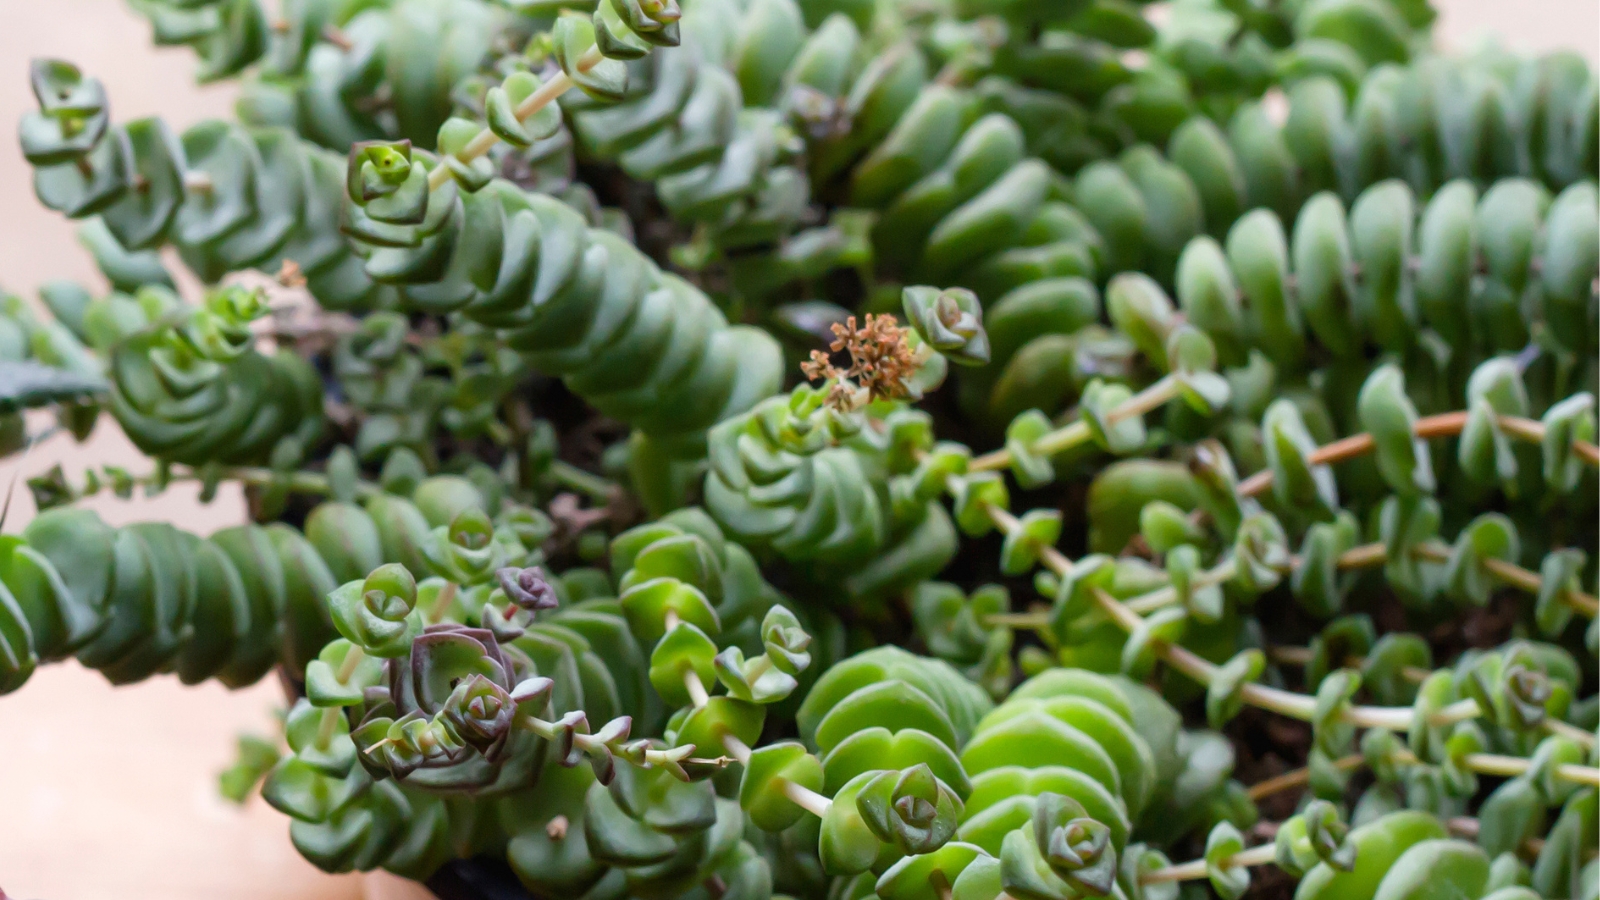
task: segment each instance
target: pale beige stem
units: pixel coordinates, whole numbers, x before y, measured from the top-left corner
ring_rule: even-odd
[[[442,621],[456,598],[459,586],[453,582],[448,582],[440,590],[432,607],[428,612],[428,619],[431,624],[437,624]]]
[[[1207,878],[1208,866],[1205,860],[1201,859],[1163,868],[1142,875],[1139,879],[1141,884],[1151,884],[1186,881]],[[1243,850],[1222,860],[1218,864],[1220,868],[1230,868],[1256,866],[1270,864],[1276,862],[1276,846],[1271,843]]]
[[[820,818],[825,817],[831,805],[831,800],[821,794],[787,779],[782,779],[782,791],[788,799]]]
[[[336,673],[336,679],[341,685],[346,684],[354,674],[357,667],[365,657],[365,650],[360,645],[352,645]]]
[[[513,111],[519,122],[525,121],[576,85],[567,72],[559,72],[516,106]],[[454,156],[463,163],[470,163],[486,153],[501,140],[492,129],[484,128]],[[590,71],[604,58],[598,47],[591,47],[577,62],[577,70],[581,73]],[[443,186],[451,177],[449,169],[441,164],[429,173],[429,190],[436,190]]]
[[[706,706],[709,700],[708,691],[695,670],[691,667],[685,667],[683,674],[684,684],[690,696],[692,702],[696,709]]]

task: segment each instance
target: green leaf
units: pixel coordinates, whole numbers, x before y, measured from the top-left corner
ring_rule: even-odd
[[[101,395],[107,391],[107,383],[98,377],[42,364],[32,360],[0,360],[0,414]]]

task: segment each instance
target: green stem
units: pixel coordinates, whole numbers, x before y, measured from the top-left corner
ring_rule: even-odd
[[[548,740],[553,739],[556,734],[556,729],[553,723],[544,720],[530,714],[523,713],[518,716],[516,720],[517,725],[539,737]]]
[[[323,709],[320,716],[317,733],[315,739],[315,745],[318,750],[326,750],[329,746],[336,730],[342,712],[339,707],[329,707]]]
[[[575,82],[564,72],[559,72],[516,106],[513,112],[519,122],[525,121],[575,86]],[[469,163],[484,155],[500,141],[492,129],[485,127],[455,157],[463,163]],[[581,73],[590,71],[604,58],[598,47],[592,47],[577,61],[577,70]],[[436,190],[443,186],[451,177],[448,167],[441,165],[429,173],[429,190]]]
[[[1178,602],[1178,594],[1173,586],[1169,585],[1123,602],[1131,610],[1142,615]],[[1233,578],[1237,573],[1236,560],[1230,556],[1213,567],[1196,575],[1192,581],[1192,588],[1197,590],[1223,583]]]
[[[354,674],[358,665],[365,659],[365,650],[359,645],[352,644],[350,648],[336,673],[336,678],[340,685],[345,685]]]
[[[1365,454],[1373,450],[1375,444],[1370,434],[1358,433],[1319,447],[1307,455],[1307,461],[1313,465],[1336,462]],[[1459,435],[1465,426],[1468,415],[1464,410],[1418,418],[1413,425],[1413,432],[1417,438],[1426,440]],[[1545,434],[1543,422],[1514,416],[1499,416],[1497,422],[1506,433],[1530,443],[1541,443]],[[1269,467],[1239,482],[1237,493],[1244,497],[1259,495],[1271,487],[1275,476]],[[1571,446],[1577,456],[1593,467],[1600,467],[1600,446],[1586,441],[1574,440]]]
[[[1484,568],[1504,583],[1535,595],[1541,590],[1542,580],[1540,574],[1497,558],[1487,558],[1482,563]],[[1387,548],[1380,541],[1354,547],[1339,556],[1336,562],[1339,571],[1359,570],[1384,565],[1387,561]],[[1146,614],[1177,602],[1178,598],[1174,588],[1167,586],[1124,601],[1125,605],[1137,613]],[[1198,588],[1221,583],[1233,577],[1238,569],[1231,556],[1195,578],[1194,587]],[[1564,602],[1578,613],[1594,619],[1600,609],[1595,597],[1582,591],[1566,590],[1560,595]],[[1441,541],[1430,541],[1413,547],[1411,553],[1414,558],[1436,563],[1447,563],[1452,549]],[[1303,562],[1297,557],[1292,559],[1285,571],[1293,571]]]
[[[1143,415],[1179,396],[1179,385],[1175,377],[1169,374],[1140,391],[1108,412],[1105,417],[1107,423],[1112,424],[1137,415]],[[1032,445],[1033,452],[1046,457],[1053,456],[1089,441],[1093,435],[1087,422],[1081,417],[1067,425],[1041,436]],[[1012,463],[1010,451],[1002,449],[973,459],[967,471],[992,471],[1004,469]]]
[[[315,745],[318,750],[327,750],[336,730],[343,711],[338,707],[329,707],[322,710],[318,724],[318,729],[315,739]],[[336,681],[341,685],[347,684],[361,662],[365,657],[365,651],[360,645],[352,644],[335,673]]]
[[[1035,630],[1048,628],[1050,620],[1050,615],[1048,611],[1035,611],[1019,613],[996,613],[984,617],[984,624],[991,626],[1002,626]]]
[[[442,621],[456,597],[459,589],[455,582],[447,582],[440,591],[428,613],[429,624],[436,624]]]
[[[1463,767],[1480,774],[1503,777],[1516,777],[1525,773],[1532,767],[1532,762],[1525,758],[1498,754],[1476,753],[1463,755],[1458,761]],[[1600,768],[1573,764],[1561,764],[1552,771],[1556,778],[1576,784],[1600,787]],[[1417,764],[1421,762],[1412,752],[1401,749],[1393,753],[1393,760],[1403,764]]]
[[[685,667],[683,671],[683,680],[692,702],[696,709],[706,706],[709,701],[709,695],[706,687],[693,667]]]
[[[1249,682],[1241,688],[1241,696],[1249,704],[1304,721],[1310,721],[1315,716],[1316,698]],[[1350,706],[1343,711],[1342,719],[1359,727],[1404,731],[1411,727],[1414,715],[1410,707],[1378,707]],[[1208,684],[1214,679],[1219,667],[1180,645],[1157,641],[1152,643],[1153,652],[1169,665],[1202,684]],[[1092,588],[1090,592],[1103,613],[1125,631],[1132,633],[1144,621],[1139,614],[1101,588]],[[1439,726],[1478,717],[1482,712],[1475,700],[1466,699],[1445,707],[1429,718],[1429,723]],[[1047,548],[1040,556],[1045,566],[1061,577],[1069,576],[1074,568],[1070,560],[1054,548]],[[1007,511],[989,503],[985,509],[995,526],[1007,534],[1020,528],[1020,521]]]
[[[1310,779],[1310,768],[1299,768],[1265,780],[1250,786],[1247,791],[1248,797],[1256,802],[1274,794],[1306,785]],[[1365,765],[1367,759],[1361,754],[1351,754],[1333,761],[1332,767],[1341,771],[1352,771]]]
[[[279,473],[271,469],[262,467],[232,467],[221,470],[221,477],[227,480],[237,480],[248,484],[261,485],[284,482],[291,492],[324,495],[332,494],[330,482],[323,473],[301,471],[290,473]],[[381,492],[381,488],[372,482],[356,481],[355,492],[357,497],[370,496]],[[199,481],[199,475],[191,471],[186,477]]]
[[[1591,749],[1596,746],[1597,738],[1594,733],[1580,728],[1565,721],[1553,718],[1546,718],[1541,725],[1548,733],[1561,736],[1579,743],[1583,746]]]
[[[1208,869],[1207,861],[1201,859],[1162,868],[1140,875],[1140,884],[1153,884],[1197,880],[1207,877]],[[1270,864],[1276,861],[1276,844],[1266,844],[1244,850],[1220,861],[1217,865],[1221,868],[1249,867]]]
[[[614,482],[561,460],[553,460],[548,473],[558,484],[585,494],[598,502],[609,502],[616,495],[617,487]]]
[[[821,819],[825,817],[831,807],[832,800],[825,796],[788,779],[779,778],[784,795],[797,805]]]
[[[1282,665],[1306,666],[1311,661],[1312,653],[1309,647],[1274,646],[1266,649],[1267,657],[1275,663]],[[1431,676],[1432,670],[1414,666],[1402,666],[1400,672],[1406,679],[1415,683],[1421,683]],[[1347,656],[1341,661],[1332,661],[1342,667],[1359,669],[1366,664],[1366,657]]]
[[[748,670],[744,675],[752,684],[772,668],[772,661],[770,657],[764,654],[757,657],[750,662]]]

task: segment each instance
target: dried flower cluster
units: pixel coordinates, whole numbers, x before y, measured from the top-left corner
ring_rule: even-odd
[[[850,316],[845,324],[835,323],[831,326],[835,339],[829,346],[833,353],[848,352],[851,364],[844,370],[834,365],[829,355],[819,350],[812,350],[809,362],[802,363],[802,371],[809,380],[830,380],[834,382],[828,398],[829,404],[842,411],[850,411],[878,399],[897,399],[909,396],[907,381],[921,367],[915,350],[909,345],[909,330],[900,327],[892,314],[870,314],[865,315],[865,325],[858,328],[856,316]]]

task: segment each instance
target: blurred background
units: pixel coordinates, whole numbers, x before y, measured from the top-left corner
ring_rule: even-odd
[[[0,699],[0,887],[19,900],[289,900],[408,900],[429,895],[414,886],[386,876],[326,876],[301,859],[288,840],[287,819],[256,798],[241,809],[219,798],[215,775],[232,760],[235,736],[242,731],[271,732],[273,707],[282,699],[275,681],[232,693],[214,683],[185,689],[172,677],[114,690],[98,675],[69,662],[41,668],[23,691]],[[0,122],[9,136],[23,113],[35,107],[27,79],[29,59],[43,55],[73,60],[106,82],[118,120],[159,113],[179,130],[203,118],[228,115],[234,95],[229,85],[200,88],[193,83],[194,57],[185,49],[156,50],[149,45],[148,27],[119,0],[0,0]],[[31,298],[39,284],[62,277],[104,287],[89,257],[76,243],[72,223],[41,208],[32,195],[30,174],[13,137],[0,147],[0,286]],[[1519,51],[1574,49],[1594,61],[1600,58],[1600,0],[1540,0],[1529,4],[1494,0],[1433,0],[1442,15],[1436,30],[1447,48],[1465,48],[1491,38]],[[178,485],[154,499],[93,498],[88,504],[112,524],[164,518],[203,534],[244,520],[244,504],[235,487],[202,506],[193,485]],[[63,437],[40,444],[24,459],[0,460],[0,494],[19,472],[24,479],[59,463],[71,474],[108,461],[140,468],[141,457],[105,416],[90,441],[80,446]],[[35,511],[27,490],[18,489],[4,524],[9,533],[21,528]]]

